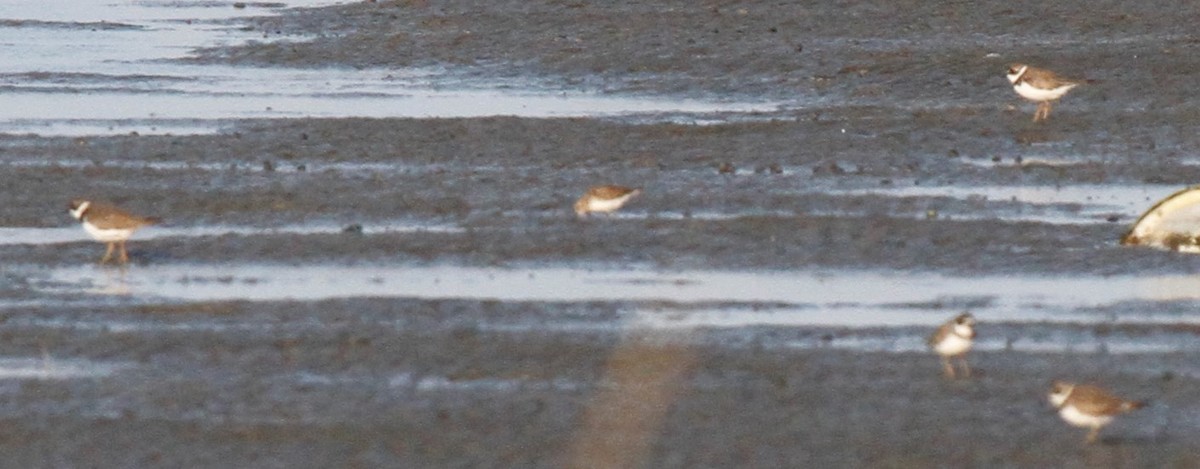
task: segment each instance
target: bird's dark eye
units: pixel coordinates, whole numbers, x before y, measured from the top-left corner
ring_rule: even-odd
[[[1008,71],[1009,74],[1013,74],[1017,73],[1017,72],[1016,68],[1010,68]]]

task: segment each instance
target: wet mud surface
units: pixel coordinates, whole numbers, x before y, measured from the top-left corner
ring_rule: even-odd
[[[1131,355],[989,352],[975,354],[975,378],[954,382],[938,377],[936,360],[923,353],[866,353],[832,347],[848,335],[834,330],[687,331],[668,333],[619,332],[607,326],[628,304],[515,303],[357,299],[313,302],[224,303],[30,309],[6,314],[5,354],[51,349],[50,368],[62,357],[114,366],[110,375],[88,379],[36,381],[6,386],[4,448],[34,466],[50,453],[69,461],[86,456],[115,465],[224,465],[232,461],[255,466],[496,466],[546,467],[614,465],[721,466],[900,466],[959,465],[1039,466],[1051,461],[1068,466],[1193,466],[1196,417],[1194,374],[1181,375],[1172,370],[1194,370],[1193,355]],[[1103,445],[1082,448],[1082,432],[1067,429],[1040,400],[1048,379],[1063,371],[1119,383],[1118,392],[1154,398],[1150,408],[1108,428]],[[828,333],[829,348],[805,350],[786,345]],[[596,326],[559,332],[538,327],[568,319]],[[1003,327],[991,325],[982,332],[1003,335]]]
[[[658,2],[653,6],[604,7],[580,2],[367,2],[245,22],[268,35],[295,36],[296,41],[200,51],[193,62],[304,67],[445,66],[468,79],[519,78],[545,86],[622,93],[783,101],[780,110],[703,125],[616,119],[309,119],[236,121],[214,136],[0,137],[0,227],[71,227],[66,200],[83,195],[109,200],[180,231],[227,224],[261,229],[308,223],[336,228],[320,233],[273,232],[134,238],[131,267],[248,265],[420,266],[446,264],[493,268],[564,266],[615,270],[880,271],[972,277],[1192,275],[1200,268],[1200,257],[1117,245],[1118,239],[1154,200],[1200,180],[1199,102],[1193,97],[1198,43],[1185,11],[1195,7],[994,2],[976,6],[913,2],[816,7],[765,2]],[[1194,298],[1083,306],[1086,314],[1129,317],[1165,311],[1179,318],[1149,324],[988,321],[990,302],[950,297],[908,308],[927,310],[930,327],[707,326],[653,329],[630,319],[643,309],[669,316],[700,308],[759,311],[792,306],[761,302],[702,305],[656,301],[523,301],[348,297],[315,301],[187,301],[38,287],[44,273],[92,262],[103,252],[97,242],[2,242],[0,355],[31,359],[42,378],[0,380],[0,448],[21,466],[464,467],[1196,467],[1200,417]],[[1050,379],[1092,381],[1152,405],[1106,428],[1100,445],[1083,447],[1084,430],[1067,427],[1044,402]],[[978,372],[969,380],[947,381],[919,343],[936,322],[973,307],[990,346],[971,358]],[[1068,95],[1044,124],[1032,124],[1033,105],[1018,101],[1002,74],[1016,60],[1095,80]],[[576,220],[569,206],[587,187],[601,182],[643,187],[645,193],[616,216]],[[953,195],[957,189],[990,187],[1134,192],[1133,206],[1095,201]],[[1179,347],[1126,353],[1118,345],[1150,346],[1165,343]],[[452,229],[382,230],[395,223]],[[73,363],[85,376],[55,373]]]

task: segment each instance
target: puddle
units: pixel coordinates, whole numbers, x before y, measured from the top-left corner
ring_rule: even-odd
[[[991,159],[968,158],[955,160],[965,165],[990,169],[999,168],[1019,168],[1040,167],[1068,169],[1072,166],[1089,163],[1108,163],[1125,160],[1107,156],[1097,156],[1075,155],[1071,157],[1049,156],[1030,156],[1022,155],[1019,160],[1010,158],[998,161]]]
[[[17,157],[0,161],[0,167],[27,168],[56,168],[77,169],[100,168],[161,171],[165,172],[172,171],[242,172],[261,173],[271,172],[282,173],[318,173],[330,171],[346,174],[360,174],[371,175],[379,173],[392,174],[438,174],[453,169],[444,164],[414,164],[394,163],[273,161],[270,169],[265,169],[262,161],[238,162],[233,161],[213,162],[178,161],[110,160],[101,161],[74,159],[63,159],[47,160],[43,158]],[[499,166],[475,165],[470,168],[471,173],[507,172],[517,170],[536,169],[533,167],[522,167],[517,165]]]
[[[0,132],[14,135],[31,134],[50,136],[69,136],[131,134],[195,135],[216,133],[219,129],[209,122],[192,120],[174,121],[163,120],[150,122],[66,119],[58,121],[17,119],[12,119],[6,122],[0,122]]]
[[[77,331],[99,331],[112,334],[179,333],[230,333],[295,332],[312,330],[322,327],[321,325],[305,324],[277,324],[265,325],[261,323],[222,321],[163,322],[149,321],[117,321],[104,319],[96,320],[84,319],[37,318],[33,319],[15,319],[12,323],[20,326]]]
[[[739,308],[717,308],[682,311],[655,311],[639,309],[627,317],[621,327],[628,330],[645,330],[682,334],[696,331],[727,330],[759,326],[793,328],[829,328],[838,332],[826,336],[786,342],[783,347],[802,349],[834,349],[889,353],[929,353],[928,335],[953,314],[943,309],[921,309],[872,306],[845,306],[830,304],[823,307],[801,308],[764,308],[756,311]],[[971,308],[978,319],[989,327],[993,324],[1036,326],[1037,336],[980,335],[974,346],[973,351],[990,352],[1113,354],[1122,355],[1145,354],[1164,354],[1200,351],[1200,345],[1191,333],[1156,332],[1150,337],[1131,337],[1114,334],[1095,335],[1078,331],[1073,326],[1103,325],[1116,327],[1135,325],[1200,325],[1200,314],[1191,315],[1146,313],[1128,314],[1083,313],[1071,310],[1069,304],[1007,307]]]
[[[619,97],[580,92],[538,91],[535,83],[514,82],[467,85],[448,78],[448,70],[348,69],[303,70],[175,63],[168,59],[184,58],[196,48],[275,39],[206,20],[275,14],[280,8],[233,8],[231,3],[201,1],[119,2],[108,0],[55,0],[48,2],[0,0],[0,53],[7,57],[0,67],[0,133],[33,133],[41,135],[93,135],[137,133],[182,134],[215,133],[228,119],[318,117],[382,117],[441,118],[507,115],[529,117],[583,117],[672,115],[662,119],[689,121],[678,114],[693,115],[692,123],[707,123],[705,115],[775,111],[779,104]],[[290,0],[279,3],[291,7],[309,7],[339,3],[330,1]]]
[[[266,227],[237,226],[227,225],[214,225],[191,227],[167,227],[153,226],[137,231],[133,237],[132,241],[179,237],[213,237],[227,235],[302,234],[330,234],[344,232],[346,225],[315,223]],[[0,246],[9,245],[42,245],[94,241],[80,226],[73,225],[68,227],[46,228],[0,227]],[[463,232],[463,228],[453,225],[412,222],[413,223],[395,222],[379,224],[361,224],[363,234],[409,233],[420,232],[454,233]]]
[[[670,220],[674,221],[689,220],[725,221],[751,217],[769,217],[790,218],[798,216],[795,211],[777,210],[747,210],[735,212],[723,212],[703,210],[680,212],[682,211],[660,211],[650,212],[640,211],[636,209],[623,209],[619,211],[610,213],[592,213],[582,220]],[[527,211],[514,210],[502,212],[502,216],[518,218],[562,218],[562,214],[551,212],[531,213]],[[567,212],[569,207],[564,206],[562,212]],[[568,216],[575,217],[573,213]]]
[[[844,305],[828,301],[823,307],[797,308],[766,308],[754,311],[744,309],[722,308],[679,311],[660,311],[636,310],[629,319],[628,327],[659,329],[731,328],[754,326],[832,327],[837,328],[927,326],[942,324],[951,315],[944,309],[922,309],[900,308],[885,304],[863,305]],[[995,323],[1108,324],[1112,325],[1133,324],[1200,324],[1200,314],[1192,315],[1142,313],[1135,315],[1114,315],[1072,312],[1070,303],[1052,305],[1040,304],[1011,308],[1001,305],[997,307],[971,308],[980,320]]]
[[[1108,219],[1112,212],[1096,213],[1084,218],[1077,217],[1059,211],[1036,209],[1009,211],[1000,209],[987,211],[980,213],[966,213],[959,211],[936,211],[933,219],[942,220],[998,220],[1014,222],[1032,222],[1059,225],[1100,224],[1113,223]],[[852,218],[877,216],[879,212],[859,211],[839,211],[824,210],[806,212],[812,216],[818,216]],[[914,210],[909,212],[901,211],[889,212],[888,217],[918,219],[931,219],[929,211]]]
[[[1178,186],[1146,185],[1131,185],[1005,186],[932,186],[898,185],[893,187],[830,191],[835,194],[868,195],[878,195],[892,197],[947,197],[964,200],[1012,201],[1034,205],[1078,205],[1079,211],[1058,210],[1053,213],[1032,214],[1027,218],[1022,214],[1004,215],[1005,219],[1040,221],[1062,224],[1088,224],[1101,222],[1113,213],[1120,214],[1134,220],[1157,201],[1182,189]]]
[[[100,363],[74,359],[64,360],[49,358],[44,359],[34,358],[0,358],[0,379],[39,379],[50,380],[106,377],[126,366],[110,363]]]
[[[1068,353],[1091,354],[1104,353],[1117,355],[1162,354],[1187,352],[1200,350],[1200,346],[1183,341],[1173,341],[1169,343],[1153,343],[1125,338],[1111,339],[1082,338],[1077,334],[1068,337],[1061,337],[1056,340],[1031,339],[1023,338],[1010,342],[998,339],[989,340],[979,339],[971,350],[979,352],[991,352],[1008,351],[1024,353],[1038,353],[1055,354]],[[789,342],[786,346],[790,348],[803,349],[835,349],[868,352],[899,353],[930,353],[929,347],[926,343],[926,336],[918,335],[908,335],[897,337],[840,337],[826,341],[818,340]]]
[[[410,374],[400,374],[389,380],[389,387],[410,387],[419,392],[473,391],[513,392],[535,390],[576,391],[592,387],[583,383],[566,379],[542,380],[512,379],[471,379],[467,380],[453,379],[437,376],[424,376],[420,378],[415,378]]]

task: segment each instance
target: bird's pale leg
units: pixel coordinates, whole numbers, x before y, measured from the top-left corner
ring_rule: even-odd
[[[1090,444],[1096,442],[1100,428],[1101,427],[1093,427],[1086,437],[1086,443]]]
[[[108,262],[112,255],[115,245],[116,244],[110,241],[107,245],[106,251],[104,255],[100,261],[100,264],[104,264]]]
[[[126,247],[126,241],[119,241],[120,249],[120,257],[119,259],[121,264],[125,264],[128,263],[128,257]]]
[[[971,369],[965,356],[965,355],[959,357],[964,377],[968,379],[971,375]]]
[[[953,366],[949,357],[942,356],[942,362],[944,369],[944,373],[945,377],[951,379],[955,378],[955,370]]]

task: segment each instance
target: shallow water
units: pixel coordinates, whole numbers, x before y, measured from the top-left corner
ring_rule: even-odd
[[[131,239],[136,241],[163,238],[208,237],[230,235],[314,234],[342,233],[347,227],[342,225],[319,223],[263,227],[228,225],[215,225],[188,227],[165,227],[153,226],[139,230]],[[95,241],[77,226],[55,228],[0,227],[0,245],[40,245]],[[395,222],[391,223],[359,224],[365,234],[428,232],[450,233],[464,231],[461,227],[443,224],[416,222]]]
[[[633,321],[651,327],[740,327],[765,324],[786,326],[893,327],[936,324],[944,320],[943,305],[971,304],[976,314],[995,322],[1132,323],[1200,323],[1200,316],[1144,313],[1119,317],[1084,313],[1079,310],[1133,301],[1200,300],[1200,276],[1177,275],[1108,277],[1090,276],[1067,277],[1011,276],[958,277],[936,274],[847,271],[809,272],[780,272],[597,270],[558,267],[536,268],[493,268],[450,266],[398,266],[244,265],[151,265],[121,269],[93,266],[57,268],[39,272],[33,282],[41,292],[51,294],[114,294],[147,301],[286,300],[314,300],[351,297],[376,297],[561,302],[614,301],[668,302],[668,311],[638,310]],[[711,303],[768,305],[755,312],[744,308],[704,306]]]
[[[678,114],[738,113],[776,110],[777,104],[620,97],[581,92],[540,91],[534,84],[517,82],[472,85],[447,81],[447,70],[373,69],[331,69],[305,70],[188,64],[169,60],[185,58],[196,48],[278,40],[214,21],[238,17],[275,14],[281,8],[233,8],[232,3],[189,1],[151,2],[114,2],[107,0],[33,2],[0,1],[0,53],[7,57],[0,70],[0,132],[48,135],[98,135],[136,132],[144,134],[196,134],[217,132],[228,119],[318,117],[468,117],[502,115],[533,117],[561,117]],[[320,0],[292,0],[278,3],[293,7],[309,7],[340,3]]]
[[[563,268],[492,268],[451,266],[348,266],[239,264],[218,266],[182,265],[133,266],[127,269],[91,266],[56,268],[36,272],[29,281],[37,298],[0,301],[0,311],[20,311],[33,307],[75,307],[109,303],[149,305],[236,300],[265,301],[312,301],[348,297],[521,302],[616,302],[623,305],[616,316],[591,318],[570,314],[517,318],[480,316],[470,322],[479,330],[521,334],[553,331],[575,333],[616,332],[659,335],[672,340],[691,340],[715,333],[754,337],[764,328],[781,332],[783,340],[759,338],[766,346],[805,349],[840,349],[879,353],[927,353],[926,338],[932,329],[960,310],[971,310],[984,329],[974,349],[995,352],[1148,355],[1200,351],[1189,330],[1200,324],[1200,314],[1153,310],[1154,302],[1200,301],[1200,276],[1003,276],[961,277],[921,273],[845,271],[807,272],[664,271]],[[328,332],[329,324],[322,321],[269,321],[241,316],[156,315],[121,318],[70,314],[65,316],[24,316],[8,319],[7,326],[150,337],[166,334],[277,337]],[[372,327],[402,330],[412,327],[402,318],[380,317]],[[503,383],[481,382],[469,385],[508,390],[529,385],[520,379]],[[788,339],[789,331],[831,331]],[[412,383],[406,385],[426,390],[437,383]]]
[[[1074,223],[1081,224],[1102,222],[1112,214],[1120,214],[1126,219],[1135,219],[1158,201],[1180,190],[1178,185],[1120,185],[1076,184],[1069,185],[939,186],[913,185],[899,185],[882,188],[839,190],[832,193],[858,195],[875,194],[897,197],[949,197],[963,200],[994,201],[1011,201],[1026,204],[1032,207],[1057,205],[1079,207],[1072,211],[1057,210],[1052,213],[1032,214],[1013,214],[1005,216],[1014,220],[1037,221],[1053,223]]]

